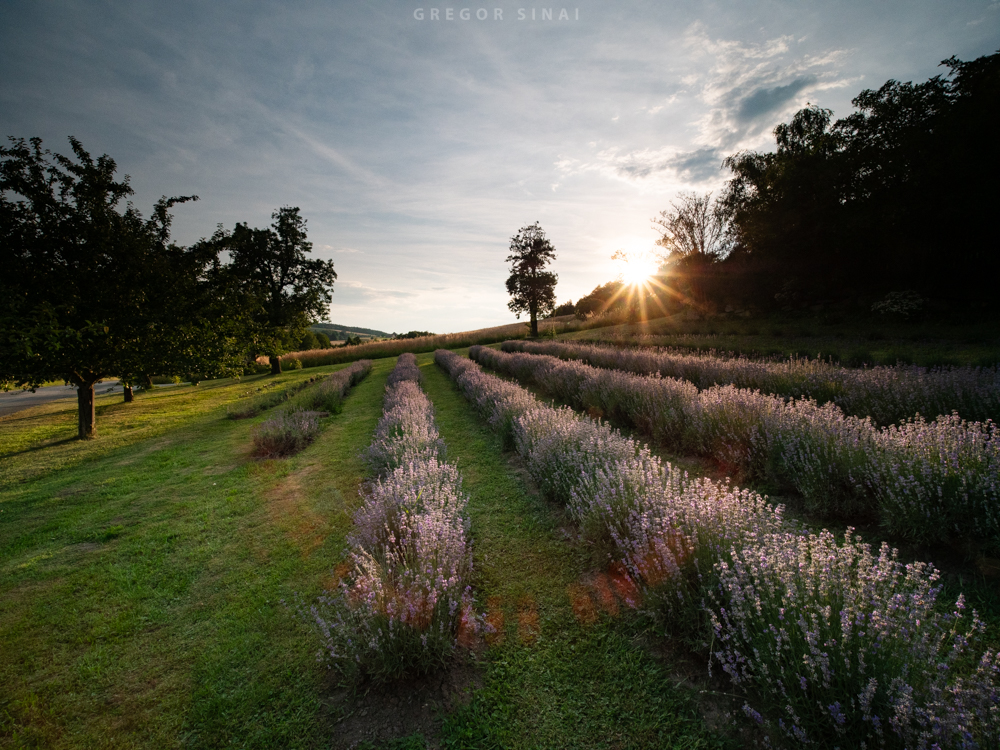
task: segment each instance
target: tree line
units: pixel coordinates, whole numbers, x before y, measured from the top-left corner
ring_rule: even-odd
[[[40,139],[9,138],[10,146],[0,148],[0,245],[3,270],[0,280],[0,386],[30,388],[59,379],[78,387],[79,437],[95,436],[94,384],[109,376],[121,378],[129,402],[133,385],[150,385],[153,374],[191,373],[201,378],[238,375],[250,369],[258,356],[269,356],[273,373],[281,373],[279,355],[305,341],[308,326],[327,312],[336,275],[332,262],[310,258],[305,220],[296,206],[276,209],[271,226],[260,230],[238,222],[231,231],[220,226],[212,236],[185,248],[170,240],[173,207],[198,199],[195,195],[159,199],[147,219],[127,200],[133,193],[128,177],[116,179],[117,163],[107,155],[94,159],[75,138],[70,138],[72,158],[43,148]]]
[[[747,151],[731,155],[723,163],[733,174],[718,198],[686,194],[653,222],[661,235],[659,242],[681,291],[692,303],[729,303],[746,307],[793,307],[829,300],[855,299],[876,302],[888,298],[933,300],[952,307],[991,309],[997,283],[998,249],[995,227],[1000,161],[997,115],[1000,110],[1000,52],[965,63],[953,57],[940,63],[949,70],[922,83],[889,81],[876,90],[865,90],[852,101],[857,111],[835,122],[831,110],[809,105],[774,130],[775,150],[769,153]]]

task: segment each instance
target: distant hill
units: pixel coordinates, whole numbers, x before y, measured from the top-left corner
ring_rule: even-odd
[[[393,335],[383,331],[354,326],[350,326],[332,323],[322,322],[310,326],[310,329],[316,332],[321,332],[328,336],[331,340],[345,340],[350,336],[358,336],[362,338],[387,338]]]

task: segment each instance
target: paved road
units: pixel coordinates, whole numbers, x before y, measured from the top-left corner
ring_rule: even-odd
[[[53,401],[65,399],[77,400],[77,391],[76,386],[54,385],[37,388],[36,392],[16,390],[5,392],[0,391],[0,416],[5,416],[30,407]],[[122,393],[122,388],[117,382],[108,380],[95,385],[95,395],[110,393]]]

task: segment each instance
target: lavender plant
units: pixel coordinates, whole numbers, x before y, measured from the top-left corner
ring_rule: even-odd
[[[373,440],[363,456],[371,470],[377,474],[383,475],[408,462],[416,459],[427,460],[444,456],[444,447],[433,421],[433,409],[429,400],[415,381],[397,381],[394,385],[387,387],[383,415],[377,426]]]
[[[699,392],[685,381],[595,368],[578,362],[565,362],[546,355],[510,354],[484,347],[472,347],[469,355],[496,370],[535,384],[564,401],[637,428],[670,447],[716,458],[731,472],[748,479],[761,479],[798,490],[812,512],[843,518],[880,521],[892,535],[939,541],[951,534],[971,534],[984,539],[996,538],[1000,531],[996,499],[998,482],[996,430],[992,423],[967,423],[955,417],[940,417],[930,424],[919,418],[898,427],[876,428],[870,420],[846,415],[831,402],[821,406],[812,400],[789,401],[732,386],[715,386]]]
[[[373,364],[371,360],[360,360],[345,368],[333,373],[320,381],[314,388],[307,389],[295,399],[294,403],[302,405],[308,408],[334,413],[339,413],[342,408],[342,403],[349,390],[369,375]]]
[[[859,369],[843,367],[821,359],[791,358],[787,360],[751,359],[744,356],[727,356],[714,352],[694,354],[677,350],[645,348],[631,349],[563,342],[506,341],[502,346],[503,351],[552,355],[561,359],[581,361],[596,367],[622,370],[639,374],[658,374],[690,381],[701,389],[722,385],[730,385],[788,398],[813,399],[820,403],[835,402],[846,414],[862,417],[869,416],[876,424],[887,425],[921,414],[946,415],[954,411],[971,420],[1000,419],[1000,367],[946,367],[926,368],[909,365],[883,366]]]
[[[342,401],[349,389],[365,378],[371,372],[372,360],[360,360],[347,367],[323,378],[314,377],[280,390],[260,392],[227,408],[227,416],[232,419],[240,419],[252,417],[277,405],[288,402],[292,409],[315,410],[327,411],[333,413],[339,412]]]
[[[379,475],[364,495],[362,506],[355,515],[355,529],[350,535],[349,572],[338,591],[299,611],[315,626],[322,643],[321,657],[347,674],[362,673],[376,680],[394,679],[405,674],[429,671],[446,663],[459,645],[470,645],[482,625],[475,614],[469,580],[473,564],[468,539],[468,523],[464,515],[467,499],[461,490],[461,478],[456,468],[439,460],[443,447],[433,423],[432,406],[417,384],[419,373],[413,357],[402,356],[388,381],[382,417],[367,458]]]
[[[996,535],[1000,530],[1000,431],[994,423],[968,423],[954,414],[928,422],[920,417],[879,432],[876,437],[879,460],[875,465],[873,487],[883,511],[883,524],[894,534],[920,540],[934,540],[950,532],[956,535],[971,534],[982,538]]]
[[[967,616],[960,596],[951,615],[937,614],[938,573],[923,562],[903,566],[884,543],[876,556],[849,531],[840,545],[828,531],[810,535],[779,533],[759,537],[733,549],[728,560],[718,561],[719,587],[708,592],[714,638],[711,659],[735,684],[749,689],[767,709],[763,715],[746,704],[746,714],[794,744],[824,747],[975,747],[1000,740],[993,725],[979,720],[976,710],[997,693],[996,656],[987,650],[972,681],[955,676],[983,627],[974,612]]]
[[[294,411],[280,411],[254,428],[252,432],[252,455],[259,457],[271,458],[287,456],[299,452],[315,439],[319,432],[319,413],[311,411],[296,410]]]

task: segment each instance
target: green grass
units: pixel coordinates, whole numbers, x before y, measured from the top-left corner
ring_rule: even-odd
[[[222,382],[136,400],[134,413],[107,404],[97,422],[102,437],[92,442],[60,442],[65,419],[58,407],[4,427],[4,481],[0,502],[0,747],[311,747],[326,744],[338,717],[325,708],[324,697],[330,690],[329,673],[315,662],[316,642],[279,601],[296,591],[315,596],[342,550],[363,469],[357,452],[369,441],[378,416],[385,376],[393,363],[384,362],[346,398],[343,413],[328,420],[320,439],[293,460],[259,462],[248,459],[250,421],[225,420],[223,405],[248,385]],[[36,451],[11,450],[41,436],[48,444]],[[281,379],[288,383],[303,375],[292,372]]]
[[[54,401],[0,418],[0,487],[28,481],[87,461],[114,453],[127,457],[138,444],[202,420],[206,414],[214,421],[216,409],[274,382],[269,375],[249,376],[239,381],[229,379],[204,382],[197,386],[181,386],[138,393],[131,404],[124,404],[121,394],[101,394],[101,385],[96,388],[95,409],[98,440],[77,441],[77,405],[75,400]],[[315,372],[296,371],[281,376],[280,383],[284,386],[314,377]],[[330,367],[331,372],[340,368]]]

